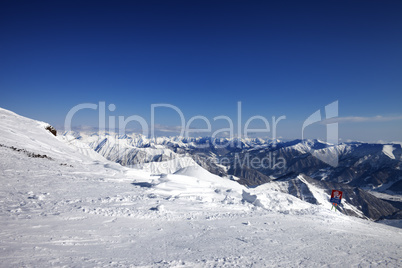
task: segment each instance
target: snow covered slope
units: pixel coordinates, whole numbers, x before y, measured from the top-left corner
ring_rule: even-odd
[[[284,266],[288,267],[345,266],[401,266],[402,233],[400,229],[346,216],[330,210],[330,204],[326,207],[311,204],[277,190],[260,187],[249,189],[233,181],[218,177],[196,166],[183,168],[174,174],[154,174],[144,171],[126,168],[90,153],[82,154],[83,150],[54,136],[44,129],[45,124],[16,115],[8,111],[0,109],[0,202],[0,259],[2,267],[18,267],[31,266],[38,267],[61,266],[94,267],[106,266],[119,267],[135,266],[152,267],[243,267]]]
[[[393,150],[396,149],[392,146],[394,145],[384,145],[383,148],[382,152],[386,155],[391,159],[395,159],[395,157],[393,153]]]
[[[14,147],[17,149],[24,149],[30,152],[34,152],[38,154],[46,155],[54,159],[75,161],[84,161],[89,158],[96,160],[105,160],[103,157],[92,150],[86,145],[75,140],[75,145],[70,146],[60,141],[61,137],[56,137],[45,128],[49,126],[49,124],[42,122],[29,119],[16,114],[10,111],[0,108],[0,144]]]

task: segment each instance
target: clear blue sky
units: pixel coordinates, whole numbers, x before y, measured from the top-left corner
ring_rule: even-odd
[[[236,120],[237,102],[242,101],[242,125],[252,115],[261,115],[268,119],[285,115],[287,119],[278,124],[278,135],[287,138],[300,138],[302,123],[310,114],[334,101],[339,100],[340,137],[345,140],[402,140],[402,1],[153,1],[9,1],[0,2],[0,106],[26,116],[51,123],[56,126],[63,126],[66,114],[75,105],[88,102],[97,104],[101,101],[116,104],[116,110],[107,114],[113,116],[139,115],[149,122],[151,104],[168,103],[177,106],[188,119],[196,115],[203,115],[212,121],[215,116],[226,115]],[[155,123],[174,128],[180,121],[173,110],[161,109]],[[97,115],[95,111],[78,112],[73,121],[77,125],[97,126]],[[326,129],[322,125],[308,133],[312,137],[321,138]]]

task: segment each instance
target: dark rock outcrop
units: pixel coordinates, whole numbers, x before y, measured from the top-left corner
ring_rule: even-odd
[[[48,125],[45,129],[47,130],[55,136],[57,136],[57,130],[53,127],[50,125]]]

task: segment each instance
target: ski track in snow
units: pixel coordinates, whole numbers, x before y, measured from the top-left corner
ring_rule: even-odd
[[[309,204],[294,197],[266,187],[248,189],[232,181],[217,177],[198,167],[188,167],[175,174],[156,176],[146,172],[126,168],[88,153],[84,156],[71,145],[66,144],[42,130],[42,125],[27,119],[16,117],[12,123],[1,123],[0,143],[38,153],[48,155],[51,159],[30,157],[26,154],[0,146],[0,259],[1,267],[36,267],[59,266],[96,267],[100,266],[123,267],[252,267],[366,267],[370,266],[389,267],[402,266],[402,230],[397,228],[343,215],[330,210],[330,202],[327,207]],[[0,109],[0,118],[10,119],[9,115]],[[22,125],[30,128],[29,135],[24,135]]]

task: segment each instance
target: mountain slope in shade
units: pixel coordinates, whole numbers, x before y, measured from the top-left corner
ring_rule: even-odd
[[[301,199],[313,204],[324,205],[331,206],[329,201],[332,189],[336,189],[343,192],[343,198],[338,210],[347,215],[377,220],[391,216],[400,210],[388,202],[384,201],[365,191],[357,187],[353,187],[343,184],[335,183],[324,181],[318,181],[302,174],[292,179],[278,180],[268,183],[271,187],[279,189],[284,193],[288,193]]]

